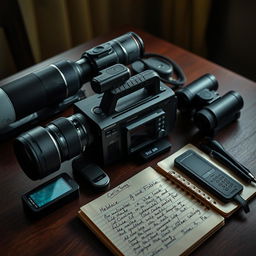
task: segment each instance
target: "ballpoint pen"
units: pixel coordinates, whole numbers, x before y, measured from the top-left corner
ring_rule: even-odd
[[[256,182],[256,180],[252,173],[245,167],[235,160],[230,154],[226,152],[223,146],[218,142],[214,140],[208,140],[208,144],[201,144],[201,149],[208,154],[213,158],[214,158],[227,167],[233,171],[240,177],[247,182]]]
[[[240,169],[240,171],[244,172],[246,174],[250,177],[252,182],[256,182],[256,178],[255,177],[247,168],[232,157],[224,148],[218,141],[214,140],[208,140],[208,144],[210,148],[218,152],[230,161],[236,166]]]
[[[201,145],[201,149],[211,157],[215,159],[226,167],[233,171],[233,172],[237,174],[240,178],[249,183],[252,181],[251,177],[242,171],[234,164],[228,159],[224,156],[218,152],[212,149],[206,145]]]

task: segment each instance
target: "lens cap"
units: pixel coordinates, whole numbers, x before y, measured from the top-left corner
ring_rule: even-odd
[[[78,179],[80,181],[84,182],[92,188],[99,191],[107,189],[110,183],[110,179],[108,175],[97,165],[91,162],[86,161],[83,157],[79,157],[73,161],[72,164],[74,174]]]

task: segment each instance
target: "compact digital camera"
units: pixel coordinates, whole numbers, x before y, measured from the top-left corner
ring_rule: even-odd
[[[128,79],[129,75],[129,69],[121,64],[117,64],[101,72],[100,76],[93,79],[92,86],[95,91],[104,93],[96,94],[78,102],[74,106],[75,114],[67,118],[62,117],[53,121],[44,128],[40,126],[24,133],[17,137],[14,144],[16,154],[21,166],[27,175],[32,179],[40,179],[59,169],[61,162],[68,160],[82,153],[87,153],[97,161],[99,161],[104,165],[110,164],[128,156],[136,153],[152,143],[168,135],[175,123],[176,115],[176,106],[177,102],[175,94],[171,89],[161,82],[157,73],[151,70],[147,70]]]

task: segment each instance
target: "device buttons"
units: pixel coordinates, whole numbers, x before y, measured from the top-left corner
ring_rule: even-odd
[[[92,111],[94,111],[92,112],[98,115],[102,114],[102,109],[99,107],[94,107]]]
[[[112,135],[112,131],[110,130],[109,130],[105,132],[105,136],[108,137],[110,137]]]
[[[108,138],[112,136],[114,136],[118,134],[118,132],[117,128],[112,128],[114,129],[110,129],[106,131],[105,132],[105,137]]]
[[[102,46],[98,46],[94,48],[93,48],[92,52],[96,54],[101,53],[104,49],[104,47]]]
[[[166,134],[166,130],[164,129],[160,129],[162,130],[158,131],[158,137],[160,138],[165,136]]]
[[[166,134],[166,125],[165,116],[163,115],[158,118],[157,126],[158,136],[159,138],[165,136]]]

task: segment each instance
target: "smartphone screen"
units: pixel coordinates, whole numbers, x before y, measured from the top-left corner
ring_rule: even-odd
[[[58,178],[60,179],[55,180],[52,182],[43,187],[38,190],[34,191],[30,194],[28,196],[29,200],[32,200],[37,207],[39,208],[54,200],[72,189],[72,188],[63,177]]]

